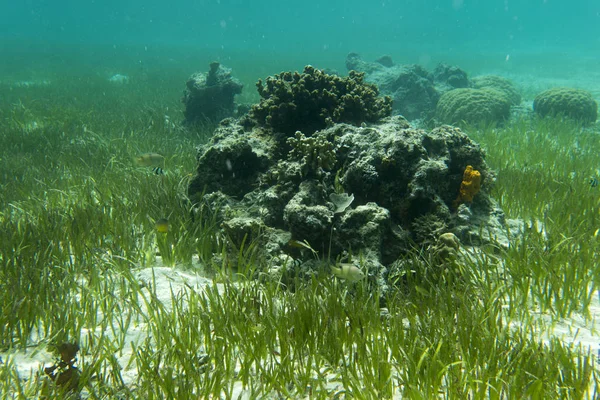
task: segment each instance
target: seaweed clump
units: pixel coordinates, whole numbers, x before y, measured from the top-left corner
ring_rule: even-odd
[[[55,352],[59,354],[54,365],[44,368],[44,372],[54,383],[58,387],[65,392],[77,393],[79,391],[80,373],[79,369],[74,365],[77,362],[76,355],[80,348],[78,344],[74,343],[63,343],[55,347]],[[46,386],[46,392],[48,389]]]
[[[392,108],[392,100],[389,96],[379,97],[377,86],[364,82],[364,73],[350,71],[349,76],[344,78],[326,73],[311,66],[306,66],[301,74],[297,72],[284,72],[257,82],[257,88],[261,99],[260,103],[253,106],[243,123],[246,127],[257,125],[290,136],[301,130],[306,136],[337,123],[348,123],[357,126],[367,122],[375,122],[391,114]]]

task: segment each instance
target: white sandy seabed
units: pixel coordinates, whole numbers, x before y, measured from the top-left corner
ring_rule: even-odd
[[[580,315],[576,315],[569,319],[553,322],[550,315],[532,312],[540,341],[547,342],[554,337],[567,344],[571,344],[585,351],[589,349],[600,358],[600,340],[598,336],[597,323],[600,319],[600,292],[599,296],[595,296],[589,309],[591,317],[587,318]],[[164,305],[166,310],[172,310],[172,296],[190,288],[200,292],[208,285],[213,285],[211,280],[195,273],[162,266],[158,258],[157,266],[138,270],[135,275],[140,283],[148,286],[150,282],[154,282],[156,296]],[[45,344],[30,349],[0,354],[0,360],[8,361],[17,368],[19,376],[24,379],[30,379],[35,376],[44,376],[43,368],[54,364],[54,356],[47,351]],[[134,345],[140,344],[147,338],[148,334],[146,323],[131,324],[126,334],[125,347],[115,355],[121,367],[121,375],[125,384],[130,386],[137,381],[137,371],[134,362],[130,362],[134,354]],[[249,398],[249,393],[245,393],[242,383],[238,382],[234,387],[234,398]],[[83,331],[82,336],[82,348],[86,346],[85,342],[88,331]],[[588,398],[593,398],[596,388],[590,388]],[[334,384],[331,389],[342,389]],[[82,391],[82,398],[86,398],[86,392]],[[111,332],[105,332],[106,336],[111,337]],[[141,309],[145,313],[145,304]],[[100,335],[100,331],[95,334]]]

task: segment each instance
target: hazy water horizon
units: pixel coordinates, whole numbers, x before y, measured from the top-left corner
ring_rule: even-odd
[[[492,71],[567,75],[572,68],[596,69],[600,56],[600,3],[588,0],[566,1],[544,0],[459,0],[429,1],[407,0],[305,2],[301,6],[292,2],[224,0],[182,1],[173,4],[159,1],[125,1],[27,0],[5,4],[0,19],[0,76],[27,80],[45,74],[76,73],[135,73],[140,70],[180,69],[182,75],[205,70],[208,62],[217,60],[233,68],[236,75],[252,79],[285,70],[300,69],[307,63],[345,73],[345,57],[350,52],[357,52],[367,61],[385,54],[389,55],[398,63],[418,63],[431,70],[440,62],[457,65],[473,74]]]

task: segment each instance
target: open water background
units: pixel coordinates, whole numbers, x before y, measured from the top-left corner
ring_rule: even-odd
[[[521,71],[540,75],[549,74],[567,79],[575,72],[600,70],[600,0],[307,0],[302,2],[285,0],[193,0],[178,1],[136,0],[0,0],[0,80],[29,80],[50,78],[54,75],[93,73],[108,76],[118,73],[134,76],[148,70],[182,73],[182,80],[194,71],[206,71],[208,62],[218,60],[234,69],[234,74],[246,82],[288,69],[300,69],[307,64],[333,68],[345,74],[344,60],[348,52],[357,52],[369,61],[387,53],[398,63],[418,63],[432,70],[439,61],[457,65],[473,74],[490,71],[511,74]]]

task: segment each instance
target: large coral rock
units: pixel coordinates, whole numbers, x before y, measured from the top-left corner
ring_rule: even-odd
[[[485,89],[464,88],[448,91],[440,99],[436,108],[436,119],[440,122],[446,124],[478,124],[499,123],[509,118],[510,114],[510,101],[504,93],[493,89],[483,88]]]
[[[360,249],[372,255],[375,255],[378,261],[388,262],[392,261],[399,252],[399,246],[406,246],[406,241],[407,237],[402,235],[402,230],[393,231],[393,227],[391,215],[388,209],[380,206],[373,202],[369,202],[364,205],[357,206],[342,215],[339,222],[336,240],[339,246],[341,244],[349,249]]]
[[[182,100],[185,106],[184,114],[186,123],[191,124],[208,121],[213,122],[217,122],[224,118],[232,116],[235,110],[234,96],[242,92],[243,86],[241,82],[231,76],[231,69],[225,67],[216,62],[212,62],[208,73],[195,73],[188,79]]]
[[[543,92],[536,96],[533,106],[535,113],[543,117],[548,116],[565,116],[584,123],[592,123],[596,121],[598,110],[598,105],[590,93],[584,90],[569,88],[554,88]]]
[[[283,219],[285,227],[292,233],[292,237],[302,240],[309,238],[311,243],[318,245],[317,250],[324,250],[322,246],[326,243],[333,220],[334,212],[328,205],[326,199],[324,198],[325,192],[319,183],[313,180],[307,180],[300,183],[297,193],[293,196],[285,206],[283,212]]]
[[[275,141],[267,137],[257,137],[246,133],[243,128],[238,125],[231,119],[224,119],[212,138],[209,146],[204,146],[198,154],[198,161],[197,174],[190,184],[189,193],[201,193],[205,191],[209,193],[218,191],[235,198],[240,198],[252,190],[259,175],[267,170],[271,164],[276,145]]]
[[[481,75],[483,76],[478,76],[471,79],[471,86],[477,89],[487,88],[488,89],[494,89],[504,94],[512,105],[519,105],[521,102],[521,96],[516,86],[509,80],[503,77],[495,75]]]
[[[198,173],[189,188],[190,196],[197,201],[207,201],[220,210],[219,218],[229,238],[261,242],[268,259],[277,264],[283,259],[288,267],[314,259],[314,251],[324,258],[347,260],[350,254],[367,258],[366,264],[374,267],[369,272],[379,283],[388,266],[415,246],[434,243],[441,233],[454,232],[466,245],[506,239],[502,228],[505,224],[502,212],[489,194],[494,176],[485,163],[483,150],[458,128],[445,126],[429,131],[412,128],[402,117],[389,117],[379,122],[360,127],[350,124],[336,124],[306,136],[299,134],[292,138],[275,134],[269,129],[257,126],[247,131],[236,121],[228,120],[220,125],[210,142],[199,148]],[[464,171],[468,164],[481,173],[481,189],[470,204],[453,205],[460,189]],[[287,244],[281,238],[292,238]]]

